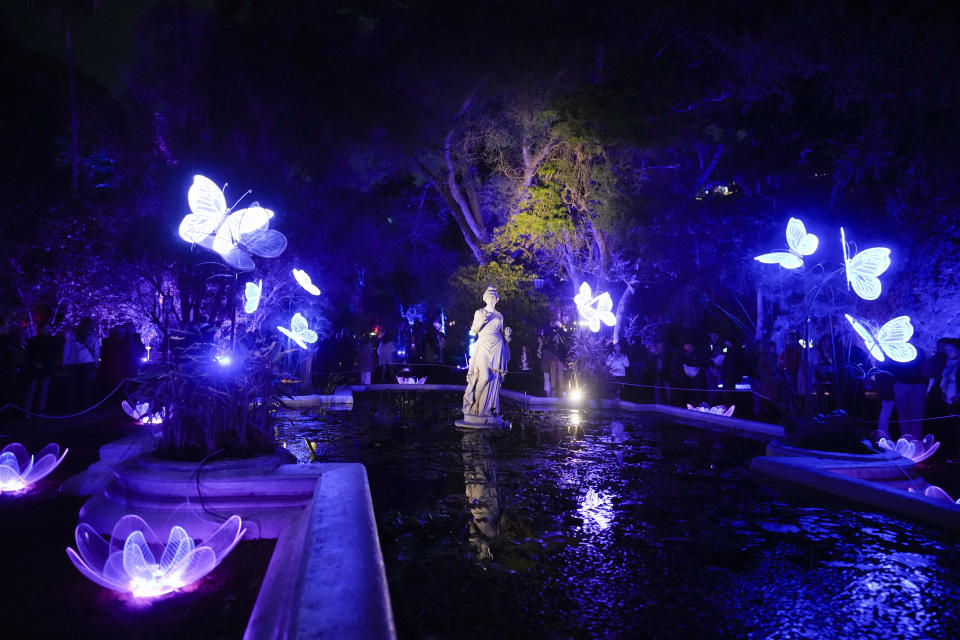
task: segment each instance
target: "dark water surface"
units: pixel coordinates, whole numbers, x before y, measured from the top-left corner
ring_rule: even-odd
[[[452,424],[459,399],[451,394],[359,399],[354,411],[289,417],[279,434],[302,460],[308,455],[303,436],[318,442],[321,461],[360,461],[368,471],[398,633],[404,638],[960,638],[960,548],[955,534],[847,505],[827,506],[822,497],[796,497],[765,486],[747,470],[750,457],[762,454],[764,444],[710,431],[654,422],[648,417],[596,412],[512,413],[510,430],[487,432],[457,430]]]

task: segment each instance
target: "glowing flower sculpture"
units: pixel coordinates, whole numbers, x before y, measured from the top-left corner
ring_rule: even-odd
[[[0,493],[21,491],[48,475],[61,463],[69,450],[65,449],[61,455],[57,444],[51,443],[42,448],[36,456],[30,455],[24,446],[19,443],[10,443],[0,451]]]
[[[79,571],[93,582],[112,590],[131,593],[136,597],[152,597],[166,594],[195,582],[213,570],[235,547],[245,533],[239,516],[232,516],[210,536],[197,545],[181,525],[172,527],[165,546],[141,517],[129,514],[118,521],[108,542],[86,523],[76,526],[75,535],[78,551],[68,547],[65,552]]]
[[[900,455],[911,460],[916,463],[922,462],[934,454],[940,446],[940,442],[935,442],[934,434],[928,434],[922,440],[918,440],[912,437],[902,437],[895,442],[885,437],[881,437],[876,444],[881,448],[896,452]]]
[[[596,296],[592,295],[591,287],[586,283],[582,283],[579,292],[574,298],[579,313],[592,332],[600,332],[601,322],[611,327],[616,324],[616,317],[612,312],[613,303],[610,294],[606,292]]]
[[[731,405],[729,408],[723,405],[719,405],[711,407],[705,403],[699,406],[694,407],[694,406],[688,403],[685,407],[689,410],[697,411],[714,415],[719,415],[729,417],[733,415],[735,409],[735,405]]]

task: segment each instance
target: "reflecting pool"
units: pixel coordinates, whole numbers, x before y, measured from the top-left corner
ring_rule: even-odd
[[[459,430],[452,426],[459,400],[455,394],[358,396],[354,410],[311,416],[287,414],[279,435],[303,462],[310,456],[304,437],[316,443],[320,461],[360,461],[367,467],[398,632],[401,638],[881,638],[960,638],[960,548],[955,534],[845,504],[829,504],[824,496],[787,493],[765,486],[747,470],[750,458],[763,453],[764,444],[712,431],[656,422],[652,417],[602,412],[510,413],[511,429],[488,432]]]

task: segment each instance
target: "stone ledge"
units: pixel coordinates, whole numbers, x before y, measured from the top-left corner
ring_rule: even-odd
[[[906,473],[914,464],[908,460],[881,460],[878,453],[875,460],[867,462],[847,461],[814,456],[759,456],[753,459],[750,465],[752,471],[788,482],[804,486],[847,499],[863,503],[879,509],[960,532],[960,506],[926,497],[922,493],[928,484],[920,477],[909,478]],[[884,466],[892,467],[878,475],[883,479],[878,480],[877,470]],[[916,491],[910,492],[906,489],[912,486]]]
[[[101,533],[109,534],[117,520],[130,512],[141,516],[165,538],[171,512],[186,501],[219,516],[240,515],[248,531],[246,538],[278,538],[244,635],[245,640],[292,638],[332,638],[390,640],[396,638],[389,596],[366,473],[360,463],[280,464],[289,458],[280,453],[254,461],[227,460],[204,465],[160,460],[148,454],[109,465],[113,480],[83,505],[79,521],[88,523]],[[202,539],[206,532],[190,532]]]

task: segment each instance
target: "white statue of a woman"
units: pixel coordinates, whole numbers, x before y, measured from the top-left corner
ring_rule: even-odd
[[[466,387],[463,400],[464,422],[472,425],[485,424],[494,424],[499,422],[499,392],[510,356],[507,341],[510,329],[503,327],[503,316],[494,309],[499,299],[495,288],[489,286],[482,297],[487,306],[476,311],[470,332],[477,335],[474,353],[469,361]]]

